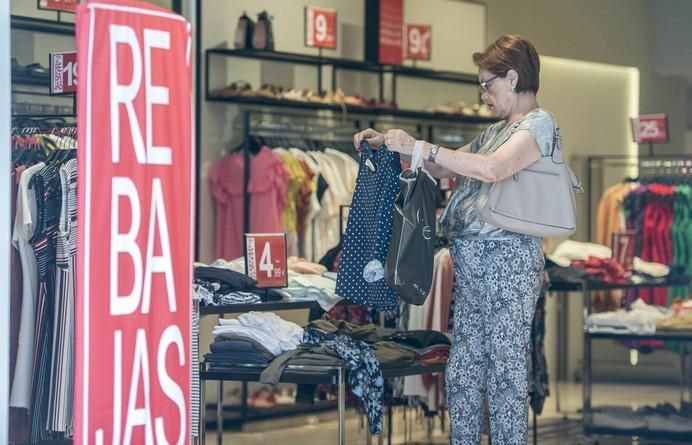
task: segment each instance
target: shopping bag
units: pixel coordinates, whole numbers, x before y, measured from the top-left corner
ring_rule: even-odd
[[[422,305],[430,291],[433,275],[435,235],[436,182],[423,167],[422,150],[422,142],[416,142],[410,168],[403,171],[399,176],[400,190],[395,202],[393,231],[385,264],[385,279],[390,287],[394,289],[402,300],[415,305]]]

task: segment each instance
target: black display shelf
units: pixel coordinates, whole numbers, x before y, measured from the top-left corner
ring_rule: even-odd
[[[692,283],[692,277],[686,276],[672,276],[663,278],[645,278],[635,281],[629,280],[616,283],[606,283],[599,281],[588,279],[584,281],[562,281],[551,277],[549,291],[567,292],[572,291],[582,291],[587,286],[590,291],[611,290],[635,288],[669,287],[688,286]]]
[[[692,330],[679,330],[661,331],[651,334],[619,333],[601,332],[590,332],[586,329],[585,334],[592,339],[603,339],[626,340],[659,340],[682,341],[692,341]]]
[[[623,430],[615,428],[591,426],[583,429],[586,435],[620,436],[637,437],[641,439],[653,439],[667,441],[679,441],[687,444],[692,443],[692,432],[680,432],[680,433],[660,431],[652,431],[647,429],[633,430]]]
[[[11,28],[30,31],[70,36],[74,37],[75,33],[75,23],[61,22],[53,20],[48,20],[16,15],[11,15]]]
[[[256,421],[301,415],[318,413],[337,410],[337,400],[329,400],[327,401],[317,401],[313,404],[305,403],[297,403],[292,405],[278,406],[271,408],[259,408],[249,407],[244,421]],[[223,406],[223,425],[224,429],[235,427],[243,423],[242,406]],[[207,404],[206,426],[210,429],[216,428],[216,404]]]
[[[499,121],[495,118],[439,113],[412,110],[392,109],[377,109],[345,105],[316,103],[251,96],[223,97],[211,96],[207,96],[207,100],[211,102],[228,103],[232,104],[264,106],[318,110],[344,111],[344,109],[351,114],[358,114],[374,116],[389,116],[421,120],[479,124],[490,124]]]
[[[36,75],[14,72],[11,73],[11,79],[13,84],[28,85],[34,86],[49,87],[50,83],[50,77],[48,74],[44,75]]]
[[[247,304],[243,303],[217,306],[200,306],[200,315],[223,314],[239,313],[253,311],[276,311],[285,310],[308,309],[316,308],[320,305],[315,301],[299,301],[281,300],[279,301],[272,301]]]
[[[447,71],[440,71],[429,69],[406,66],[399,66],[385,65],[358,60],[316,56],[296,53],[245,49],[213,48],[207,50],[207,53],[229,57],[236,57],[299,64],[319,66],[324,65],[333,66],[340,69],[346,69],[370,72],[388,72],[396,75],[435,80],[449,81],[461,83],[478,84],[478,79],[476,74]]]
[[[312,369],[302,369],[302,367],[288,365],[283,372],[280,381],[282,383],[307,384],[318,383],[329,384],[337,384],[339,369],[336,367],[315,367]],[[265,367],[255,366],[220,368],[210,368],[211,363],[205,363],[207,370],[200,370],[200,380],[225,381],[234,381],[255,382],[259,381],[261,374]]]
[[[398,377],[419,375],[423,374],[444,372],[446,370],[447,362],[443,363],[428,365],[423,365],[415,364],[411,366],[403,368],[391,368],[382,370],[383,377],[385,379]]]
[[[318,66],[327,64],[327,59],[314,56],[295,53],[282,52],[245,49],[215,48],[206,50],[207,54],[219,55],[229,57],[247,58],[251,59],[272,61],[297,64]]]
[[[450,82],[472,84],[477,86],[479,81],[476,74],[448,71],[441,71],[429,69],[407,66],[387,66],[385,71],[400,76],[412,77],[431,80],[446,81]]]
[[[590,291],[607,290],[638,288],[665,287],[689,286],[692,279],[692,277],[686,276],[670,276],[663,278],[646,278],[640,281],[639,280],[635,281],[629,280],[617,283],[608,283],[587,279],[585,283],[588,285]]]

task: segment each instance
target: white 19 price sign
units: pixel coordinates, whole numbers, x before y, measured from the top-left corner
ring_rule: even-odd
[[[336,35],[337,13],[335,10],[323,8],[305,7],[305,46],[328,49],[336,49]]]
[[[405,58],[412,60],[430,60],[431,56],[431,25],[407,24],[405,31],[406,40],[405,51]]]
[[[49,64],[51,76],[50,89],[50,95],[72,94],[76,92],[78,83],[77,70],[77,54],[75,50],[68,52],[58,52],[49,54]]]

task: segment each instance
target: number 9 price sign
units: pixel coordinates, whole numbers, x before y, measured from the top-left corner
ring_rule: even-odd
[[[405,58],[411,60],[431,60],[431,25],[409,24],[405,24],[405,31],[406,42],[405,49]]]
[[[329,49],[336,49],[336,34],[337,12],[332,9],[309,7],[305,7],[305,45],[309,47]]]
[[[246,267],[246,274],[257,281],[257,288],[278,288],[287,287],[288,284],[287,265],[286,237],[285,233],[245,233]]]

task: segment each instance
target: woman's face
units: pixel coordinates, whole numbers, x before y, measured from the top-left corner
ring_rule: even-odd
[[[481,98],[485,104],[489,106],[492,112],[501,119],[506,119],[510,115],[514,100],[515,95],[511,90],[510,79],[506,76],[499,76],[485,69],[479,69],[479,82],[481,85]]]

